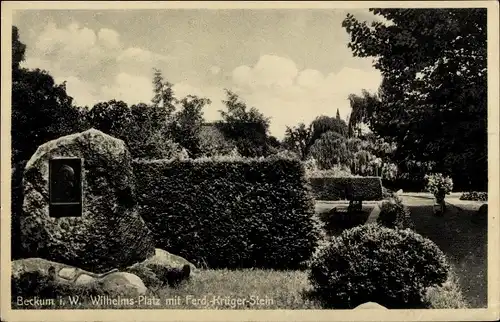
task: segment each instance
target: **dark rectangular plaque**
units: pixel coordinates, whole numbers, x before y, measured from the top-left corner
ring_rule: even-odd
[[[49,217],[74,217],[82,215],[82,158],[54,158],[49,160]]]

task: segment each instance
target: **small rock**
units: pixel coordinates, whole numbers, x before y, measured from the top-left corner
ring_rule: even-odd
[[[95,278],[85,274],[81,274],[75,281],[74,284],[77,286],[87,286],[92,284],[95,283],[96,279]]]
[[[151,264],[163,266],[168,267],[175,267],[180,268],[186,264],[190,265],[192,273],[197,270],[196,266],[187,260],[180,256],[169,253],[169,252],[159,248],[155,248],[155,254],[142,262],[140,264],[148,266]]]
[[[196,266],[180,256],[172,254],[160,248],[155,248],[155,255],[154,255],[141,262],[135,264],[127,268],[126,271],[139,276],[148,287],[157,287],[159,282],[161,284],[167,282],[161,280],[161,274],[159,274],[160,268],[181,268],[186,264],[191,267],[190,277],[195,276],[197,272]]]
[[[137,275],[125,272],[118,272],[107,275],[98,281],[98,288],[108,294],[135,297],[146,294],[147,289],[143,282]]]
[[[358,309],[382,309],[387,310],[387,308],[377,303],[373,302],[366,302],[356,307],[355,310]]]

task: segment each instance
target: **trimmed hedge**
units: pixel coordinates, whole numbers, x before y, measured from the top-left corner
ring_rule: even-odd
[[[381,177],[311,177],[309,180],[315,199],[320,200],[363,200],[380,200],[383,198]]]
[[[376,302],[390,309],[425,308],[425,292],[429,287],[442,285],[447,279],[450,267],[446,260],[444,253],[430,240],[409,229],[401,230],[390,229],[376,224],[369,224],[346,230],[339,236],[334,238],[330,244],[318,250],[312,260],[309,279],[313,287],[313,293],[327,308],[344,309],[350,309],[366,302]]]
[[[318,242],[319,232],[313,218],[314,210],[314,201],[311,197],[304,171],[300,161],[284,158],[269,158],[265,159],[238,159],[234,160],[214,159],[134,161],[139,212],[156,237],[156,247],[164,249],[181,256],[199,266],[213,268],[263,268],[286,269],[300,268],[310,257]]]

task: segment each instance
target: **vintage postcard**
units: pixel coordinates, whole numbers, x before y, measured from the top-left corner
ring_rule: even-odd
[[[497,1],[401,2],[363,1],[191,2],[122,2],[114,1],[46,2],[4,1],[2,5],[1,319],[7,321],[432,321],[498,320],[500,311],[499,276],[499,5]]]

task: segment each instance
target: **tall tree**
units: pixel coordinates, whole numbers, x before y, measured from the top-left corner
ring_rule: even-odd
[[[311,139],[313,143],[323,135],[324,133],[332,131],[337,133],[344,137],[347,136],[347,125],[344,120],[322,115],[317,117],[311,124],[312,133],[311,135]]]
[[[348,97],[350,103],[351,111],[348,124],[348,134],[350,137],[355,136],[359,136],[362,134],[360,124],[369,123],[368,112],[377,108],[376,105],[380,104],[380,100],[377,94],[370,94],[367,90],[362,90],[362,95],[360,96],[351,93]]]
[[[12,70],[15,75],[19,70],[20,64],[25,59],[25,55],[26,45],[21,42],[19,38],[19,31],[17,27],[13,25],[12,30]]]
[[[175,98],[174,93],[172,88],[173,84],[165,80],[160,70],[154,68],[153,85],[153,89],[154,95],[152,100],[153,106],[157,109],[161,108],[168,119],[174,113],[175,109],[175,103],[177,103],[177,99]]]
[[[172,127],[172,131],[175,141],[185,148],[191,158],[195,158],[199,156],[201,152],[200,141],[200,133],[203,122],[203,107],[212,102],[206,98],[201,98],[193,95],[189,95],[180,101],[182,108],[175,114],[175,118]]]
[[[285,148],[290,150],[298,154],[302,160],[306,160],[309,153],[310,148],[312,144],[311,136],[312,132],[311,126],[307,127],[304,123],[299,123],[295,128],[287,127],[285,132],[285,136],[283,142]]]
[[[217,128],[216,124],[212,123],[208,123],[202,125],[199,135],[199,139],[201,152],[202,156],[205,156],[209,157],[219,155],[227,155],[236,148],[233,142],[227,139],[221,131]]]
[[[341,120],[340,113],[339,114],[339,110],[337,107],[336,118],[337,120]]]
[[[53,78],[48,72],[38,69],[30,70],[20,67],[20,63],[24,60],[24,54],[26,47],[20,40],[17,27],[13,26],[12,31],[13,36],[12,41],[12,111],[11,115],[12,153],[13,162],[29,159],[36,150],[38,146],[52,139],[79,131],[82,127],[80,110],[72,106],[72,98],[67,94],[65,83],[56,84]]]
[[[161,113],[165,111],[157,106],[141,103],[130,107],[131,117],[131,121],[126,133],[128,146],[133,157],[143,159],[167,159],[172,157],[179,151],[180,147],[174,142],[170,131],[169,124],[165,121],[166,113]]]
[[[457,187],[468,184],[469,188],[482,189],[487,188],[487,85],[486,8],[469,8],[465,9],[369,9],[376,15],[384,17],[390,24],[377,21],[369,25],[365,22],[359,22],[350,13],[342,23],[351,38],[349,46],[356,57],[374,57],[374,67],[381,71],[383,77],[381,103],[372,106],[367,114],[372,131],[397,143],[396,157],[400,164],[416,161],[424,163],[436,162],[433,171],[451,172]]]
[[[92,127],[117,138],[127,141],[127,134],[129,133],[132,122],[132,115],[130,107],[123,101],[109,100],[111,101],[97,103],[89,112],[87,116],[88,122]]]
[[[268,131],[270,123],[270,119],[266,117],[254,107],[247,109],[246,105],[239,97],[236,93],[226,89],[226,93],[227,99],[222,101],[227,106],[227,111],[220,110],[223,121],[218,123],[218,125],[228,139],[234,141],[240,154],[246,157],[255,157],[268,155],[271,151],[268,139]]]
[[[348,163],[349,155],[347,147],[347,142],[346,138],[337,132],[331,131],[322,134],[320,138],[315,141],[311,148],[311,156],[317,160],[318,165],[320,169],[327,169],[331,168],[336,165],[345,165]]]

